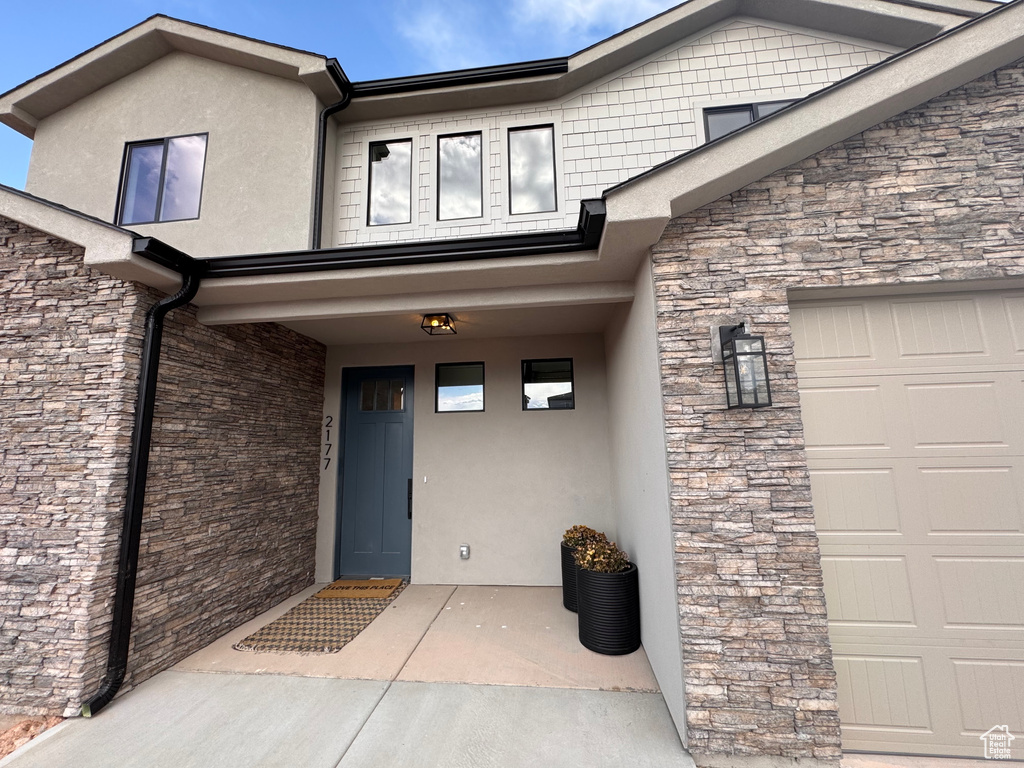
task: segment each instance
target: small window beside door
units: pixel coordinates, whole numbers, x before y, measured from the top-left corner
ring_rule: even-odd
[[[522,410],[574,410],[574,386],[573,363],[571,358],[554,359],[522,360]]]
[[[455,412],[484,412],[484,362],[469,362],[467,363],[440,363],[436,365],[435,413]]]

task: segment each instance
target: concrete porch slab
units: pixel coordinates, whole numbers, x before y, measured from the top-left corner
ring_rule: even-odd
[[[341,761],[338,768],[422,768],[429,765],[450,768],[578,768],[583,765],[592,768],[694,768],[693,760],[682,748],[661,694],[515,687],[394,682]]]
[[[56,727],[0,763],[5,768],[50,768],[73,765],[77,768],[206,768],[290,768],[297,765],[312,768],[335,768],[389,685],[383,682],[274,676],[220,675],[166,671],[118,698],[93,719],[74,718]]]
[[[410,585],[365,629],[339,652],[326,654],[259,653],[233,650],[234,644],[279,617],[322,588],[322,584],[307,589],[226,635],[180,662],[174,669],[180,671],[225,672],[248,674],[271,674],[375,680],[394,680],[454,591],[455,586]]]
[[[627,656],[606,656],[589,651],[579,643],[576,614],[568,611],[561,605],[561,589],[556,587],[503,587],[459,586],[439,614],[398,676],[399,681],[456,682],[489,685],[531,686],[621,691],[658,692],[659,688],[643,648]]]

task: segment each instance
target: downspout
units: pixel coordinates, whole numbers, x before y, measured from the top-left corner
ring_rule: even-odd
[[[182,274],[182,286],[177,293],[158,302],[147,313],[128,470],[127,493],[121,540],[107,667],[100,690],[81,707],[81,713],[85,718],[96,714],[112,700],[122,685],[127,670],[144,504],[164,317],[171,311],[188,303],[196,296],[205,265],[179,252],[172,252],[175,258],[169,259],[162,255],[163,263]],[[148,246],[157,244],[151,239],[136,240],[134,252],[138,253]]]
[[[352,84],[342,75],[334,77],[342,92],[342,100],[326,107],[321,112],[319,117],[315,164],[315,182],[313,206],[313,219],[311,245],[311,250],[317,250],[321,248],[322,237],[323,203],[328,120],[333,115],[349,106],[352,96]]]

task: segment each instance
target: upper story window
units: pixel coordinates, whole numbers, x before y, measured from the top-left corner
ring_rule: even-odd
[[[482,138],[481,132],[438,136],[438,214],[438,220],[449,220],[479,217],[483,216]]]
[[[508,134],[510,211],[513,215],[556,211],[554,136],[554,129],[552,125],[519,128],[510,128]]]
[[[384,142],[374,142],[369,145],[370,162],[369,185],[369,200],[367,222],[370,226],[411,223],[412,145],[411,138]]]
[[[207,139],[207,133],[127,144],[118,221],[124,225],[196,219],[199,215]]]
[[[793,103],[794,99],[777,101],[710,108],[704,109],[705,136],[707,141],[711,141],[746,125],[756,120],[772,114]]]

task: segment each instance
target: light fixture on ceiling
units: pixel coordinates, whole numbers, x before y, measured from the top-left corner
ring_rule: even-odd
[[[453,335],[457,333],[455,326],[454,319],[447,313],[438,314],[424,315],[421,324],[421,328],[430,335]]]
[[[737,325],[719,327],[719,333],[724,367],[728,409],[768,407],[772,404],[767,372],[767,361],[764,337],[747,334],[745,324],[741,322]]]

